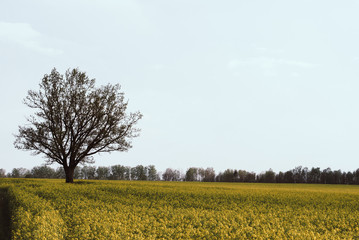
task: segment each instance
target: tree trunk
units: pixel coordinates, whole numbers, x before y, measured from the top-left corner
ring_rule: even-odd
[[[66,183],[73,183],[74,175],[74,169],[76,168],[68,167],[64,167],[66,178]]]

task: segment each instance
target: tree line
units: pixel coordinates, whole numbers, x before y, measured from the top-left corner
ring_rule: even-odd
[[[154,165],[145,166],[139,165],[135,167],[131,167],[120,165],[116,165],[108,167],[101,166],[97,167],[93,166],[84,166],[82,167],[78,166],[74,171],[74,179],[87,179],[110,180],[151,180],[149,181],[161,180],[160,176],[157,171]],[[61,179],[65,178],[65,172],[63,168],[59,167],[55,169],[45,165],[41,166],[36,166],[29,170],[25,168],[13,168],[12,171],[6,174],[4,169],[0,169],[0,177],[17,178],[57,178]]]
[[[168,181],[190,181],[213,182],[248,182],[271,183],[306,183],[329,184],[359,184],[359,169],[352,171],[332,170],[328,168],[322,170],[318,167],[309,169],[309,168],[299,166],[287,171],[276,173],[271,169],[258,174],[254,172],[250,172],[245,170],[227,169],[216,174],[214,168],[200,168],[194,167],[188,168],[186,172],[176,169],[168,168],[163,172],[158,172],[154,165],[145,166],[141,165],[134,167],[119,165],[114,165],[109,167],[99,166],[89,166],[77,167],[74,172],[74,179],[81,179],[118,180]],[[45,165],[43,166],[36,166],[29,170],[25,168],[15,168],[10,172],[6,174],[5,169],[0,169],[0,177],[17,178],[57,178],[61,179],[65,178],[65,173],[62,167],[55,169]]]

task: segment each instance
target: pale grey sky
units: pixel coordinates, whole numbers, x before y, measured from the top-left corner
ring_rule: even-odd
[[[97,80],[97,84],[120,83],[127,99],[131,110],[139,110],[145,115],[139,125],[142,130],[141,136],[133,141],[134,147],[127,153],[102,154],[96,157],[96,166],[120,164],[132,166],[153,164],[161,171],[168,167],[185,170],[189,167],[214,167],[217,173],[228,168],[242,169],[258,172],[271,168],[278,172],[300,166],[353,170],[359,167],[359,40],[359,1],[260,1],[156,0],[150,1],[120,0],[1,0],[0,5],[0,71],[1,87],[0,102],[2,111],[0,129],[1,162],[0,167],[9,171],[15,167],[31,168],[44,162],[42,156],[32,156],[13,147],[13,134],[17,132],[18,126],[26,123],[25,118],[30,112],[21,102],[29,89],[37,89],[41,78],[55,66],[62,74],[66,69],[78,67]]]

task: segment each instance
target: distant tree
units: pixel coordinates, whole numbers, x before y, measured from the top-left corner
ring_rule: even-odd
[[[245,178],[244,182],[255,182],[256,180],[256,173],[252,172],[246,172]]]
[[[131,180],[131,167],[126,167],[124,175],[124,180]]]
[[[264,182],[269,183],[275,183],[275,172],[271,169],[267,170],[264,174],[263,179],[264,177]]]
[[[25,168],[13,168],[13,169],[10,176],[13,178],[24,178],[28,173],[29,175],[29,170]]]
[[[354,174],[352,172],[348,171],[346,174],[347,183],[350,184],[354,184],[355,183]]]
[[[245,180],[247,175],[247,171],[243,170],[238,170],[238,181],[240,182],[244,182],[247,180]]]
[[[219,172],[215,177],[215,182],[221,182],[222,180],[222,172]]]
[[[347,173],[346,172],[342,172],[341,177],[341,181],[340,179],[341,184],[348,184]]]
[[[355,184],[359,184],[359,169],[357,169],[357,170],[353,172],[353,183]]]
[[[302,168],[302,166],[297,166],[299,167],[295,167],[292,171],[293,171],[293,177],[294,183],[305,183],[307,180],[307,168]]]
[[[61,179],[65,178],[66,177],[65,175],[65,171],[64,173],[63,167],[59,167],[57,168],[56,168],[55,172],[56,178]]]
[[[340,184],[344,183],[342,181],[342,174],[341,170],[335,170],[334,172],[333,170],[333,174],[334,182],[332,183],[336,184]]]
[[[181,173],[181,171],[177,169],[176,168],[173,172],[172,182],[173,181],[183,181],[183,173]]]
[[[324,169],[321,173],[320,178],[320,182],[324,184],[333,184],[334,180],[334,176],[332,171],[331,168],[328,168]]]
[[[56,172],[53,168],[46,166],[36,166],[32,168],[31,173],[31,177],[36,178],[56,178]]]
[[[1,167],[0,172],[0,178],[2,178],[6,177],[6,173],[5,169],[2,169]]]
[[[165,172],[162,175],[162,179],[165,181],[180,181],[181,179],[181,175],[179,170],[174,170],[170,168],[167,168]]]
[[[233,181],[235,182],[239,182],[239,174],[237,170],[234,170],[233,175]]]
[[[235,173],[233,169],[226,169],[222,174],[221,181],[226,182],[234,182],[235,178],[235,174],[233,173]]]
[[[162,175],[162,179],[165,181],[171,181],[173,173],[173,170],[171,168],[167,168],[163,174]]]
[[[96,173],[97,179],[104,180],[109,178],[110,176],[110,168],[106,167],[100,167],[102,166],[98,167],[96,170]]]
[[[129,176],[128,174],[130,170],[129,171],[129,167],[126,167],[122,165],[113,165],[115,166],[111,166],[111,179],[116,180],[129,180]]]
[[[73,175],[74,179],[83,179],[83,177],[82,172],[80,167],[76,167],[74,170],[74,174]]]
[[[198,181],[203,181],[204,178],[206,173],[206,172],[207,171],[202,168],[198,168]]]
[[[215,172],[213,168],[209,168],[209,167],[205,169],[204,172],[204,176],[202,180],[202,181],[207,182],[214,182],[215,180]]]
[[[185,174],[185,181],[197,181],[198,179],[198,168],[192,167],[188,169]]]
[[[284,183],[294,183],[294,175],[293,171],[289,171],[291,170],[287,171],[284,173]]]
[[[312,167],[312,169],[308,172],[307,177],[307,182],[310,183],[320,183],[321,172],[319,167],[316,168]]]
[[[131,180],[147,180],[147,168],[142,165],[138,165],[135,167],[131,168]]]
[[[154,165],[149,165],[147,168],[148,180],[151,181],[158,181],[160,178]]]
[[[276,182],[279,183],[284,183],[285,182],[284,179],[284,173],[280,171],[277,175],[276,173]]]
[[[81,169],[81,174],[84,179],[95,179],[96,177],[96,170],[97,170],[95,166],[83,166]]]
[[[19,149],[33,151],[34,154],[43,154],[49,163],[57,163],[64,167],[67,182],[72,184],[76,166],[80,163],[93,162],[93,157],[96,153],[118,151],[126,151],[131,148],[131,139],[138,136],[139,129],[134,127],[142,116],[139,112],[126,114],[127,104],[119,85],[107,85],[95,89],[95,79],[89,79],[85,72],[75,69],[66,71],[65,76],[53,69],[50,74],[46,74],[41,81],[39,91],[29,91],[24,103],[31,108],[37,110],[34,115],[30,116],[27,120],[29,124],[19,128],[19,132],[16,136],[15,147]]]

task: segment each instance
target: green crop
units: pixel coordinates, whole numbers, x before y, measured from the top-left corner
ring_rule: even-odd
[[[19,179],[15,180],[3,179],[0,183],[0,187],[7,188],[11,211],[12,239],[253,239],[356,239],[359,235],[359,187],[342,185],[261,184],[225,183],[173,182],[111,181],[79,181],[73,184],[66,184],[61,180]]]

